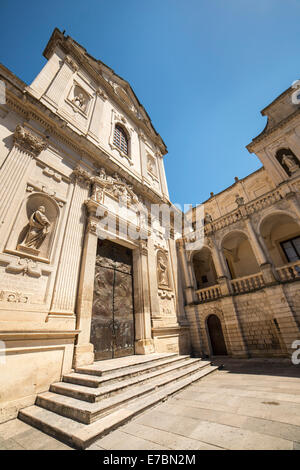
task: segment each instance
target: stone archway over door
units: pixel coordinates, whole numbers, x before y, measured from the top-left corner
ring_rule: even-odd
[[[125,356],[134,354],[134,311],[133,296],[132,251],[127,248],[107,240],[102,241],[98,240],[97,252],[95,270],[93,302],[91,329],[91,342],[94,346],[95,360]]]
[[[210,341],[213,355],[227,355],[227,350],[222,329],[221,323],[217,315],[211,314],[207,319],[207,324]]]

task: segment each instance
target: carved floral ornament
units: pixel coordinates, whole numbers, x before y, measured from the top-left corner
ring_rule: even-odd
[[[43,139],[35,135],[30,131],[21,125],[17,125],[14,134],[14,145],[36,157],[44,150],[47,148],[48,142]]]
[[[108,194],[114,198],[119,200],[120,202],[129,206],[134,205],[140,206],[140,209],[144,208],[142,202],[138,196],[134,193],[132,185],[129,184],[122,178],[116,173],[112,176],[107,175],[105,168],[101,168],[98,173],[98,175],[91,178],[90,180],[93,185],[92,194],[91,198],[96,202],[102,203],[104,198],[104,193]]]

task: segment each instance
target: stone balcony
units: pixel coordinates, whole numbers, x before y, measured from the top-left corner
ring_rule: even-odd
[[[268,283],[265,282],[263,273],[259,272],[251,275],[229,280],[226,286],[227,288],[227,295],[237,295],[255,291],[267,287]],[[275,279],[274,283],[285,283],[289,282],[300,281],[300,259],[298,261],[287,264],[283,266],[274,268],[275,272]],[[199,303],[203,303],[216,300],[226,295],[222,291],[220,283],[215,284],[195,291]]]

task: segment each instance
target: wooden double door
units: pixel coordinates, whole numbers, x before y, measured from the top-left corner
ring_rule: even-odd
[[[94,284],[93,305],[91,328],[91,342],[94,346],[95,360],[106,359],[125,356],[134,354],[134,316],[132,251],[120,245],[114,243],[108,240],[98,240],[97,254],[96,259]]]

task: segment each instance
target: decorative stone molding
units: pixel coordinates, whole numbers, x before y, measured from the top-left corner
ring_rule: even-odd
[[[43,173],[44,174],[50,178],[52,178],[58,183],[62,181],[62,176],[58,173],[57,173],[53,170],[50,168],[46,166],[42,171]]]
[[[64,205],[66,201],[56,195],[56,191],[46,185],[39,185],[35,183],[28,183],[26,187],[26,191],[32,193],[36,191],[39,192],[46,194],[56,202],[61,209]]]
[[[77,72],[79,69],[79,67],[76,62],[75,62],[71,56],[67,55],[66,55],[64,60],[66,64],[67,64],[71,67],[74,72]]]
[[[86,231],[93,234],[97,235],[97,225],[98,225],[97,221],[89,219],[87,224]]]
[[[175,294],[171,291],[164,290],[158,289],[158,294],[161,299],[166,299],[170,300],[175,297]]]
[[[149,255],[148,254],[147,240],[143,240],[143,239],[139,241],[139,245],[140,253],[145,256]]]
[[[97,176],[91,178],[91,182],[93,185],[92,194],[91,198],[98,203],[103,203],[104,193],[106,193],[119,201],[124,204],[130,206],[135,205],[139,205],[141,210],[143,207],[142,203],[140,199],[135,193],[132,186],[128,183],[116,173],[112,176],[107,175],[106,170],[102,167],[99,171]]]
[[[86,187],[89,186],[91,178],[91,174],[86,170],[84,169],[79,165],[77,165],[73,171],[72,174],[76,183],[82,185]]]
[[[44,140],[32,134],[29,130],[25,128],[21,125],[17,125],[14,134],[14,145],[18,147],[22,150],[25,151],[35,157],[37,157],[41,152],[47,148],[48,143]]]
[[[101,88],[98,88],[96,91],[96,95],[100,97],[105,101],[107,100],[107,96]]]
[[[22,273],[23,275],[27,275],[33,277],[39,278],[41,275],[41,270],[33,260],[25,258],[20,258],[18,257],[9,263],[9,264],[6,268],[6,272],[14,274],[18,274]]]
[[[18,303],[28,303],[29,299],[30,298],[26,295],[20,292],[12,291],[1,291],[0,294],[0,301]]]

